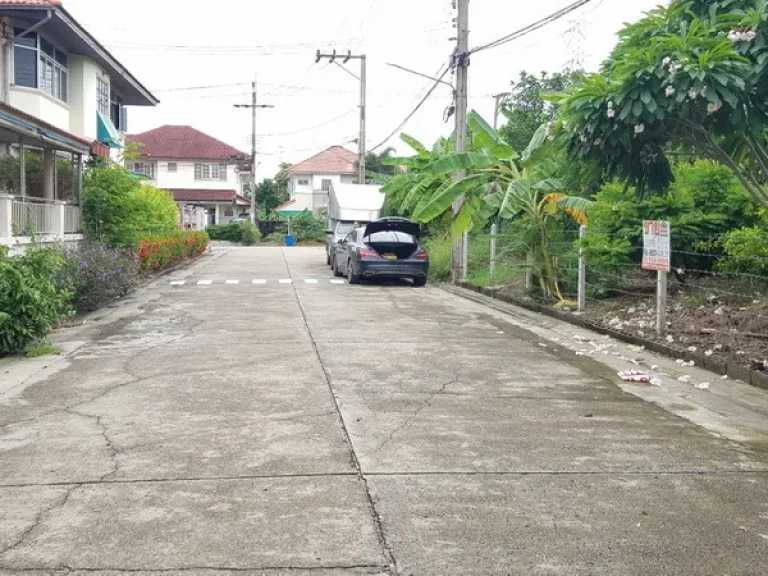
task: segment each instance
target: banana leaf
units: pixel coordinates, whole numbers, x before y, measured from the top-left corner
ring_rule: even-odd
[[[482,174],[467,177],[457,182],[452,182],[447,186],[441,186],[429,200],[426,204],[419,206],[413,214],[413,219],[423,223],[429,222],[442,215],[456,200],[470,191],[481,186],[489,180],[487,176]]]

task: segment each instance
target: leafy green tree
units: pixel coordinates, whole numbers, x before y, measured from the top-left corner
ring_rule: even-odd
[[[598,74],[585,77],[568,90],[565,97],[553,99],[560,107],[559,119],[548,127],[552,136],[563,133],[570,158],[584,161],[636,188],[641,197],[647,189],[662,191],[672,182],[673,174],[667,154],[671,147],[720,162],[731,170],[751,196],[764,207],[768,209],[768,192],[764,186],[768,176],[768,46],[768,0],[687,0],[656,8],[635,24],[628,25],[621,31],[619,43]]]
[[[387,147],[378,153],[370,152],[366,155],[366,179],[368,184],[378,184],[382,185],[387,183],[391,177],[395,175],[397,170],[395,166],[385,163],[388,159],[392,158],[395,151],[394,147]]]
[[[275,180],[269,179],[264,179],[257,187],[257,202],[265,217],[287,200],[288,196],[287,189],[281,191],[279,184]]]
[[[552,74],[543,71],[539,77],[522,70],[519,80],[511,83],[512,89],[510,93],[501,103],[500,111],[507,121],[500,129],[499,133],[514,150],[524,150],[540,126],[552,120],[556,113],[556,106],[551,102],[544,99],[543,94],[564,92],[583,73],[566,70]]]

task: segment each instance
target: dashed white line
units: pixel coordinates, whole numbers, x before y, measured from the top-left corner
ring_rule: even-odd
[[[303,281],[307,284],[318,284],[319,282],[318,280],[314,279],[306,279]]]
[[[292,284],[294,280],[290,279],[280,279],[279,282],[281,284]]]
[[[342,285],[346,283],[344,280],[334,279],[333,279],[329,281],[331,284]]]
[[[199,285],[210,285],[212,284],[212,280],[200,280],[196,283]]]
[[[238,285],[240,282],[240,280],[227,280],[225,283],[229,285]]]
[[[173,286],[181,286],[185,285],[185,281],[172,281],[171,284]]]
[[[268,280],[264,279],[254,279],[253,281],[252,279],[252,284],[257,285],[262,284],[266,284]]]

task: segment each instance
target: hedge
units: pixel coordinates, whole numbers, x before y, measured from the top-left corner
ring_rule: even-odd
[[[206,252],[210,239],[207,233],[198,231],[192,232],[180,232],[144,238],[139,242],[138,255],[140,266],[142,272],[158,271],[170,267],[187,259],[196,257]]]

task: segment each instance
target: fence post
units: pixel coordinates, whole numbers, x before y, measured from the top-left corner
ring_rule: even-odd
[[[60,242],[64,242],[65,238],[65,203],[57,200],[51,205],[52,211],[51,229],[54,237]]]
[[[13,233],[12,217],[13,201],[13,197],[4,195],[0,195],[0,238],[11,238]]]
[[[468,233],[466,230],[463,234],[463,240],[461,246],[462,269],[462,273],[461,282],[467,282],[468,266],[468,253],[469,245],[468,247],[469,240]]]
[[[497,224],[495,223],[491,226],[490,249],[490,282],[493,286],[493,280],[495,275],[496,259],[496,246]]]
[[[529,292],[532,288],[532,272],[533,258],[531,253],[526,253],[525,286],[526,292]]]
[[[656,327],[657,335],[661,336],[665,335],[667,327],[666,325],[667,295],[667,287],[668,273],[665,271],[657,271],[657,318]]]
[[[579,252],[578,285],[578,312],[584,312],[586,307],[586,259],[584,246],[580,243]],[[579,238],[583,241],[587,234],[587,227],[582,225],[579,232]]]

